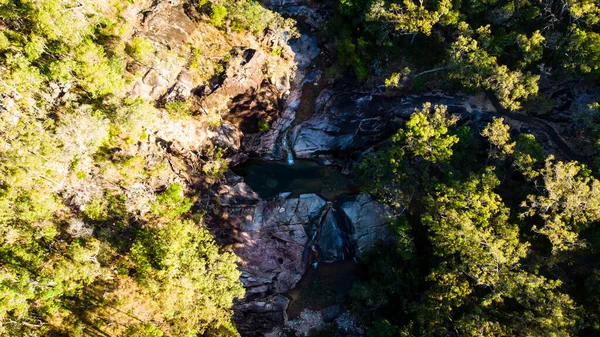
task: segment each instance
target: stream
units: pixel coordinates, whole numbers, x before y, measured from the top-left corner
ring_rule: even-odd
[[[313,114],[316,100],[327,83],[322,70],[324,66],[322,57],[318,56],[311,62],[310,69],[306,69],[305,81],[301,82],[299,89],[299,101],[293,112],[293,121],[284,129],[280,142],[286,156],[279,161],[252,160],[231,168],[234,173],[243,177],[245,182],[264,200],[270,200],[282,193],[291,193],[293,197],[303,194],[314,193],[329,202],[331,206],[326,208],[318,224],[314,224],[305,229],[310,239],[304,250],[304,255],[308,264],[306,271],[295,287],[284,294],[291,300],[287,310],[288,319],[298,318],[301,312],[306,309],[318,311],[330,306],[343,304],[354,282],[359,279],[361,268],[354,258],[351,247],[345,247],[342,261],[326,263],[318,245],[324,218],[331,211],[341,228],[340,235],[346,237],[348,229],[345,225],[345,218],[340,210],[341,204],[359,192],[356,176],[343,174],[338,166],[323,166],[311,160],[295,160],[292,149],[293,144],[289,144],[289,131],[298,124],[311,118]]]

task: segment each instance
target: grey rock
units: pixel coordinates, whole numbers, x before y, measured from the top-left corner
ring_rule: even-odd
[[[228,207],[240,205],[248,205],[257,204],[260,200],[258,194],[251,189],[245,182],[239,182],[232,185],[222,185],[217,188],[216,194],[216,198],[219,204],[222,206]]]
[[[374,200],[368,195],[364,194],[359,194],[354,201],[343,202],[342,209],[348,218],[350,223],[350,241],[354,246],[357,257],[366,251],[373,247],[378,240],[390,240],[392,236],[388,228],[389,218],[390,212],[386,207]]]
[[[231,124],[226,122],[222,122],[220,126],[217,127],[216,134],[212,137],[212,142],[216,145],[223,148],[227,148],[234,152],[239,150],[241,145],[241,141],[242,133],[238,128]]]
[[[261,85],[264,78],[263,69],[265,65],[267,57],[264,51],[259,49],[241,48],[236,48],[229,53],[234,56],[228,63],[223,78],[222,83],[218,85],[216,89],[202,100],[202,104],[203,108],[208,109],[215,107],[221,107],[227,104],[232,99],[249,91],[258,89]]]
[[[402,126],[404,120],[408,119],[415,110],[422,107],[425,102],[448,105],[451,112],[465,114],[469,113],[467,104],[468,96],[460,96],[452,97],[430,94],[421,96],[389,97],[382,95],[359,93],[337,93],[330,89],[324,89],[315,102],[315,113],[310,119],[299,124],[290,133],[290,142],[296,157],[302,159],[317,159],[321,157],[335,156],[341,152],[344,156],[355,151],[361,152],[367,148],[386,140]]]
[[[344,246],[346,242],[346,235],[340,229],[335,217],[333,209],[331,207],[327,212],[321,224],[318,241],[321,262],[329,262],[340,261],[344,259]]]
[[[320,48],[318,46],[318,42],[316,37],[303,34],[298,38],[294,40],[290,41],[290,45],[295,54],[295,61],[299,70],[307,68],[311,64],[312,60],[318,56],[320,52]]]
[[[141,35],[170,49],[180,50],[184,50],[189,47],[185,44],[189,39],[197,27],[196,23],[186,15],[183,5],[183,1],[177,0],[172,1],[156,1],[154,5],[143,13],[144,17],[142,21],[142,30]]]
[[[186,71],[182,71],[177,77],[176,83],[174,84],[160,100],[160,103],[163,105],[173,101],[184,101],[188,99],[191,94],[193,87],[192,76]]]

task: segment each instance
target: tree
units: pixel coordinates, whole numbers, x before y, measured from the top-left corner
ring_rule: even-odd
[[[568,69],[578,71],[584,74],[588,74],[594,77],[600,76],[600,34],[592,31],[586,31],[579,28],[574,28],[571,36],[568,41],[565,60],[563,66]]]
[[[135,60],[144,64],[152,61],[154,53],[154,47],[151,41],[141,37],[135,37],[131,42],[128,48],[128,54]]]
[[[436,254],[443,258],[442,263],[427,278],[435,284],[427,293],[427,301],[419,309],[420,324],[428,331],[435,333],[447,333],[448,322],[460,335],[530,335],[569,336],[576,322],[575,305],[569,297],[558,290],[560,283],[521,269],[521,260],[527,256],[528,244],[521,243],[518,226],[508,223],[508,210],[503,204],[499,196],[491,190],[500,184],[490,167],[480,177],[473,176],[464,183],[457,183],[453,186],[439,185],[435,194],[427,199],[427,211],[422,217],[422,221],[432,233],[430,237]],[[511,300],[520,305],[515,307],[508,305]]]
[[[420,156],[433,163],[448,161],[452,155],[452,146],[458,142],[458,137],[449,133],[451,127],[455,125],[458,120],[458,116],[454,115],[448,116],[447,111],[447,107],[442,105],[432,107],[430,103],[425,103],[421,110],[417,110],[412,114],[410,119],[406,124],[406,130],[401,130],[391,138],[393,142],[405,142],[405,148],[412,152],[416,156]]]
[[[422,33],[430,36],[433,26],[445,18],[457,14],[452,12],[453,3],[449,0],[427,1],[421,1],[405,0],[397,2],[392,2],[387,9],[383,1],[374,1],[370,7],[366,15],[368,21],[379,21],[383,20],[392,26],[396,34],[413,34]],[[455,22],[450,19],[449,22]]]
[[[518,110],[521,106],[520,102],[532,95],[536,94],[538,89],[537,82],[539,79],[539,75],[523,74],[518,71],[511,71],[507,66],[498,64],[496,57],[490,55],[484,50],[479,47],[477,40],[465,34],[461,34],[456,41],[450,46],[450,54],[447,66],[450,72],[450,78],[459,80],[465,87],[474,88],[480,87],[491,90],[497,95],[501,105],[511,110]]]
[[[212,7],[211,16],[210,14],[211,23],[216,27],[220,27],[225,23],[225,19],[227,16],[227,8],[223,6],[219,5],[216,5]]]
[[[519,243],[519,231],[517,226],[508,224],[508,217],[509,211],[503,204],[500,196],[494,193],[493,189],[500,184],[491,167],[479,177],[472,177],[465,182],[451,186],[440,185],[435,195],[427,198],[428,212],[422,216],[422,222],[432,233],[431,238],[436,254],[446,257],[458,256],[457,268],[477,285],[492,288],[496,287],[501,278],[502,274],[518,266],[520,259],[527,254],[527,245]]]
[[[590,176],[589,170],[583,166],[575,162],[564,163],[560,161],[555,162],[553,156],[549,156],[546,160],[545,167],[541,170],[540,175],[543,180],[543,195],[530,195],[522,206],[527,208],[521,217],[539,215],[543,220],[543,225],[539,226],[535,225],[532,230],[548,237],[552,245],[552,251],[556,253],[561,251],[573,249],[581,244],[578,233],[590,223],[600,219],[600,181]]]
[[[231,312],[229,311],[234,299],[243,296],[244,290],[239,280],[240,274],[236,267],[237,257],[231,253],[221,253],[213,238],[207,230],[190,221],[175,221],[162,228],[146,228],[141,230],[131,249],[131,258],[136,267],[136,278],[147,290],[158,306],[159,310],[153,321],[167,336],[177,336],[195,334],[217,335],[217,331],[224,329],[232,336],[238,335],[230,320]]]
[[[489,155],[495,158],[505,158],[510,155],[513,154],[516,143],[514,142],[510,142],[511,138],[509,133],[510,127],[504,123],[504,119],[495,117],[492,122],[487,125],[482,132],[482,135],[487,138],[490,144]]]

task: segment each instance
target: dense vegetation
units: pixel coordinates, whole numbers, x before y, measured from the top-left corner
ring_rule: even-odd
[[[552,336],[597,335],[600,328],[597,296],[598,274],[600,182],[593,174],[599,169],[575,161],[561,162],[543,149],[533,135],[514,131],[499,117],[484,126],[461,120],[447,112],[444,106],[426,106],[416,112],[386,147],[365,157],[356,169],[364,178],[364,189],[394,208],[395,214],[392,227],[397,239],[393,246],[381,246],[364,258],[369,279],[355,287],[352,294],[355,311],[370,325],[369,336]],[[503,108],[542,116],[552,110],[553,102],[539,89],[542,84],[551,89],[576,83],[572,89],[596,93],[598,76],[599,6],[595,1],[452,1],[340,0],[337,4],[333,30],[338,40],[338,65],[353,69],[357,77],[377,83],[383,75],[388,93],[432,89],[477,91],[484,90],[496,97]],[[572,123],[584,124],[590,138],[597,136],[596,97],[592,93],[586,102],[567,112]]]
[[[533,135],[523,134],[515,139],[502,118],[496,118],[483,128],[457,126],[457,118],[447,113],[444,106],[426,106],[414,114],[403,129],[395,135],[389,148],[370,154],[358,167],[368,182],[364,187],[394,207],[397,215],[392,227],[398,239],[393,247],[381,246],[366,257],[370,279],[353,289],[353,304],[362,317],[373,324],[369,336],[460,336],[558,336],[587,335],[598,333],[600,319],[596,297],[600,267],[597,263],[600,198],[600,183],[583,163],[556,161],[551,154],[546,157]],[[376,172],[376,180],[371,179],[371,172]]]
[[[600,74],[598,64],[598,49],[600,37],[596,30],[600,15],[595,1],[550,0],[538,1],[503,1],[499,0],[479,1],[428,0],[424,1],[398,0],[339,0],[334,26],[338,39],[338,60],[340,64],[353,68],[360,79],[381,74],[389,76],[386,85],[393,89],[424,89],[426,76],[429,88],[445,88],[460,87],[470,90],[481,88],[493,91],[505,108],[517,110],[538,94],[539,79],[581,79],[596,80]]]
[[[211,49],[221,57],[209,56],[197,46],[187,46],[184,52],[177,54],[138,34],[136,13],[153,4],[147,1],[0,0],[0,336],[98,335],[111,336],[236,336],[237,332],[231,321],[231,306],[234,299],[244,295],[234,254],[220,250],[203,223],[203,209],[193,206],[195,201],[185,183],[168,168],[169,159],[160,155],[160,151],[141,151],[158,119],[162,125],[189,121],[191,108],[178,101],[171,104],[167,115],[152,102],[128,98],[131,85],[143,75],[137,70],[155,62],[157,66],[189,60],[196,76],[205,79],[222,70],[220,59],[230,50]],[[262,34],[269,25],[282,18],[250,1],[223,2],[223,6],[204,2],[196,7],[202,25],[220,27],[226,17],[240,34]],[[220,149],[207,149],[201,173],[217,176],[227,169]],[[208,31],[218,38],[226,33],[213,27]]]
[[[170,125],[180,129],[194,120],[209,128],[221,124],[220,111],[202,111],[189,101],[175,100],[161,104],[130,95],[134,83],[142,78],[144,69],[189,65],[195,81],[203,83],[222,73],[230,58],[228,41],[235,36],[263,38],[268,30],[274,35],[291,29],[291,22],[250,0],[192,0],[194,15],[205,36],[177,51],[160,45],[137,30],[135,14],[152,5],[150,1],[0,0],[0,336],[108,335],[113,336],[238,336],[231,320],[231,303],[244,295],[234,254],[219,247],[204,224],[205,205],[199,202],[200,189],[174,172],[172,157],[150,141],[150,131]],[[443,106],[426,105],[414,113],[388,145],[366,155],[355,169],[366,179],[362,188],[393,208],[395,243],[379,246],[363,258],[369,275],[351,291],[353,312],[369,327],[368,336],[556,336],[600,334],[600,266],[597,261],[600,246],[600,182],[596,177],[600,164],[591,168],[580,162],[557,160],[543,149],[532,134],[514,132],[500,118],[483,125],[465,123]],[[574,83],[594,89],[600,76],[600,7],[592,0],[453,1],[449,0],[338,0],[330,32],[337,41],[337,62],[333,68],[351,69],[359,79],[384,82],[389,93],[435,89],[491,92],[505,109],[539,113],[551,103],[539,91],[541,81]],[[196,175],[215,179],[228,170],[224,150],[212,145],[195,153]],[[597,133],[598,100],[594,97],[570,117]],[[269,130],[269,120],[258,119],[258,130]],[[281,45],[272,45],[271,55],[281,55]]]

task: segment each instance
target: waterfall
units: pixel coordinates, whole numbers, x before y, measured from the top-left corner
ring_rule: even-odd
[[[282,138],[282,144],[287,153],[287,161],[288,165],[294,165],[294,161],[293,154],[291,148],[288,144],[288,137],[289,127],[285,132]]]

